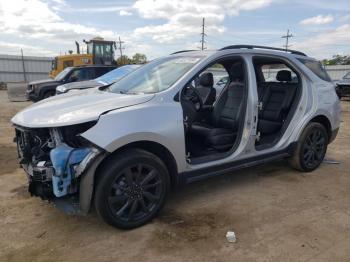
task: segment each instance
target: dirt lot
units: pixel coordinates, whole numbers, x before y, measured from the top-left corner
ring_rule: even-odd
[[[146,261],[284,261],[350,261],[350,138],[350,101],[343,101],[342,123],[340,133],[335,142],[329,146],[327,158],[338,160],[340,164],[324,164],[316,171],[308,175],[292,170],[283,162],[252,168],[190,185],[172,194],[166,207],[160,216],[150,224],[132,231],[120,231],[109,226],[100,221],[93,211],[88,217],[67,216],[49,204],[28,195],[26,187],[26,177],[17,164],[15,144],[12,143],[13,133],[9,120],[16,112],[29,104],[28,102],[16,103],[9,102],[5,91],[0,91],[0,257],[0,261],[135,261]],[[237,243],[231,244],[226,241],[225,235],[228,230],[235,230],[238,239]]]

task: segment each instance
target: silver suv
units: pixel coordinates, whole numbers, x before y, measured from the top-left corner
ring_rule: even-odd
[[[153,61],[137,69],[119,81],[102,90],[94,89],[62,95],[41,101],[20,112],[11,119],[15,127],[20,163],[28,175],[30,194],[52,201],[67,212],[86,214],[93,202],[98,213],[107,223],[120,228],[134,228],[147,223],[161,210],[171,189],[181,184],[191,182],[274,160],[288,158],[293,167],[304,172],[312,171],[320,165],[324,157],[329,143],[333,141],[339,128],[340,104],[331,80],[319,62],[297,51],[257,46],[229,46],[216,51],[181,51]],[[214,84],[220,79],[226,79],[223,87]]]

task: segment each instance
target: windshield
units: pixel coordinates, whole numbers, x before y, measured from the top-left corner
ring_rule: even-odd
[[[346,74],[345,75],[343,78],[346,79],[350,79],[350,72],[349,72]]]
[[[167,57],[155,60],[130,73],[117,82],[110,86],[109,90],[114,93],[155,93],[160,92],[167,89],[171,86],[181,77],[193,67],[203,57],[185,57],[174,56],[170,57]]]
[[[113,70],[95,79],[95,81],[101,82],[104,84],[111,84],[134,70],[140,66],[138,65],[126,65]]]
[[[63,80],[67,74],[71,71],[72,68],[70,67],[68,67],[66,68],[57,75],[54,79],[54,80],[59,81]]]

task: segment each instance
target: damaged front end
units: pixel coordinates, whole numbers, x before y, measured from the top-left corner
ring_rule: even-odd
[[[32,196],[38,196],[45,200],[53,201],[60,208],[69,213],[87,213],[90,205],[92,190],[90,183],[83,182],[84,179],[90,181],[93,176],[96,166],[95,160],[102,159],[101,156],[105,152],[80,136],[80,134],[92,127],[97,122],[89,122],[87,123],[56,128],[27,128],[16,126],[16,141],[21,165],[27,173],[29,184],[28,190]],[[87,193],[82,193],[80,183],[88,184]],[[83,207],[80,203],[81,199],[84,202]],[[84,178],[88,173],[90,177]]]

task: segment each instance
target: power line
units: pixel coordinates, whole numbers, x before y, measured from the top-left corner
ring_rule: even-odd
[[[281,37],[281,38],[285,38],[286,40],[285,46],[284,44],[283,46],[287,52],[288,50],[288,48],[292,45],[289,45],[289,38],[292,38],[293,36],[290,32],[289,28],[287,31],[287,34],[282,36]]]
[[[123,61],[123,51],[121,51],[125,49],[125,47],[122,47],[122,44],[126,43],[123,41],[121,41],[120,35],[119,37],[119,41],[116,41],[117,45],[118,43],[118,48],[116,49],[119,49],[120,53],[120,62],[123,64],[125,64],[125,61]]]
[[[201,50],[203,50],[207,48],[205,47],[204,46],[204,45],[206,41],[205,42],[205,38],[207,35],[205,33],[205,19],[203,16],[202,25],[201,40]]]

